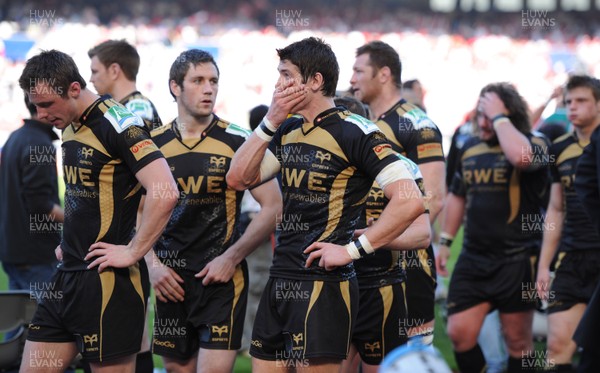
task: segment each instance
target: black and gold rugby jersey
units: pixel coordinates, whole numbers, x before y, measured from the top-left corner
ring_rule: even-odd
[[[64,259],[62,270],[84,270],[88,264],[83,260],[92,244],[99,241],[115,244],[128,244],[135,224],[137,210],[141,194],[141,186],[135,176],[138,171],[151,162],[162,157],[141,120],[114,100],[101,98],[94,102],[84,113],[80,119],[81,126],[76,129],[70,124],[62,133],[63,170],[66,187],[65,196],[65,220],[61,245]]]
[[[149,131],[156,129],[162,126],[162,122],[154,105],[146,96],[142,95],[139,91],[136,91],[123,98],[120,102],[122,104],[129,110],[140,117],[144,122]]]
[[[501,258],[531,250],[538,250],[542,236],[544,200],[549,186],[549,166],[548,144],[545,138],[531,134],[527,134],[533,156],[529,161],[533,164],[526,171],[515,168],[506,158],[497,140],[485,142],[478,137],[469,138],[459,153],[459,161],[450,191],[454,194],[465,198],[464,234],[463,247],[469,252]]]
[[[391,284],[404,282],[406,278],[406,274],[399,262],[404,258],[404,251],[389,250],[381,249],[374,253],[354,262],[356,272],[360,289],[369,288],[377,288]],[[359,222],[359,228],[363,228],[367,226],[368,221],[372,218],[377,220],[388,202],[383,191],[375,181],[369,192],[361,218]],[[404,198],[419,198],[425,196],[425,190],[422,175],[417,165],[409,159],[399,154],[397,155],[411,173],[421,193],[419,196],[405,195]],[[430,212],[426,209],[425,213]]]
[[[175,121],[151,132],[152,137],[166,158],[179,189],[180,198],[162,235],[155,246],[155,252],[165,265],[197,272],[203,269],[206,264],[221,254],[239,238],[239,232],[236,228],[239,220],[240,208],[243,193],[228,188],[225,177],[235,152],[242,144],[250,133],[246,130],[223,120],[215,116],[199,140],[193,139],[183,141]]]
[[[438,128],[422,109],[402,99],[385,113],[381,115],[375,123],[386,136],[392,145],[394,150],[408,158],[418,165],[425,163],[436,161],[444,161],[444,156],[442,146],[442,135]]]
[[[305,268],[306,255],[302,252],[313,242],[329,242],[346,246],[352,239],[365,201],[374,179],[386,166],[399,161],[385,137],[371,121],[339,108],[331,108],[318,115],[314,123],[304,123],[303,118],[291,117],[283,123],[276,133],[271,143],[271,149],[281,163],[281,177],[283,197],[283,213],[277,219],[278,240],[271,269],[271,276],[301,280],[339,280],[353,277],[355,273],[352,264],[329,271],[319,267],[317,260],[309,269]]]
[[[598,213],[600,210],[600,192],[598,187],[599,183],[598,170],[598,165],[600,165],[600,125],[592,133],[590,139],[590,144],[586,146],[577,164],[576,177],[574,181],[574,186],[586,212],[597,232],[600,232],[600,217]]]
[[[559,250],[564,252],[571,251],[595,249],[600,249],[600,237],[596,231],[575,191],[574,184],[577,162],[582,154],[586,144],[582,144],[578,139],[575,133],[570,133],[557,138],[550,148],[550,155],[553,162],[550,167],[553,183],[561,183],[563,193],[565,212],[560,246]],[[546,226],[547,230],[553,228]]]

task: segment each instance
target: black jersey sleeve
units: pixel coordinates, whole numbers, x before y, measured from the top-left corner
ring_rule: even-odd
[[[474,137],[468,139],[464,145],[461,149],[457,150],[456,159],[454,170],[449,188],[449,192],[461,197],[465,197],[467,192],[467,186],[464,180],[463,175],[462,159],[465,151],[478,142],[478,138]]]
[[[153,141],[143,121],[137,116],[125,109],[114,105],[110,110],[106,112],[105,116],[113,125],[115,131],[110,131],[111,137],[109,141],[113,148],[114,153],[125,162],[134,174],[151,162],[164,156],[163,155]]]
[[[345,151],[351,164],[353,164],[360,170],[374,180],[385,167],[395,162],[400,163],[396,152],[394,151],[384,135],[375,128],[374,132],[363,133],[344,142],[348,145]],[[352,132],[361,131],[359,128],[354,128],[346,133],[348,136]]]
[[[444,161],[444,156],[442,146],[442,135],[439,129],[435,124],[419,107],[414,107],[407,111],[399,118],[399,122],[395,132],[399,140],[406,152],[408,158],[412,160],[418,165],[430,162],[439,161]]]

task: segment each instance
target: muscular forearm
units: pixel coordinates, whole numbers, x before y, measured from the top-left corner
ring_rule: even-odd
[[[425,211],[424,202],[422,198],[403,198],[399,193],[392,195],[386,207],[381,214],[379,218],[364,234],[367,238],[374,249],[380,248],[391,242],[399,236]],[[397,190],[406,190],[410,191],[409,185],[415,190],[406,194],[411,195],[420,195],[416,184],[411,180],[399,180],[385,189],[398,188]],[[403,183],[402,187],[395,183]]]
[[[146,255],[161,235],[169,220],[172,210],[177,202],[177,198],[154,198],[147,196],[145,199],[143,212],[141,218],[139,228],[134,236],[128,246],[136,257],[140,259]]]
[[[422,249],[428,247],[431,242],[431,233],[430,220],[427,214],[422,214],[399,236],[385,246],[384,249],[395,250],[413,250]]]
[[[509,120],[498,120],[494,127],[502,150],[510,163],[514,166],[521,169],[525,169],[529,167],[531,162],[534,158],[533,148],[527,137],[517,130]]]
[[[446,233],[452,236],[455,236],[461,226],[464,214],[465,202],[464,198],[455,195],[451,193],[449,193],[446,200],[446,205],[444,210],[445,214],[443,221],[442,228],[442,232]]]
[[[433,224],[436,220],[443,208],[445,199],[444,196],[445,190],[439,191],[434,192],[428,202],[429,210],[429,215],[428,213],[430,223]]]
[[[541,269],[548,269],[554,257],[559,246],[562,230],[564,218],[563,199],[562,186],[558,183],[553,183],[551,189],[551,196],[546,215],[543,228],[543,235],[542,246],[538,266]]]
[[[548,212],[545,223],[542,247],[538,265],[539,268],[549,268],[559,246],[562,226],[562,214],[551,214],[549,210]]]
[[[229,256],[232,261],[237,265],[246,257],[252,253],[263,242],[267,239],[274,230],[275,226],[276,216],[281,213],[281,205],[277,206],[267,206],[261,209],[252,220],[244,233],[236,243],[226,250],[225,255]]]
[[[440,161],[436,161],[434,162],[430,162],[419,165],[423,178],[424,185],[428,202],[430,222],[433,224],[443,207],[446,193],[445,180],[445,175],[446,171],[444,162]]]
[[[254,133],[253,133],[236,152],[232,160],[231,165],[226,177],[228,185],[235,190],[243,190],[247,189],[251,186],[260,183],[261,179],[261,164],[269,144]]]

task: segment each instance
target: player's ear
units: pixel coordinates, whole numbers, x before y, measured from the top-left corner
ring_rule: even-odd
[[[308,81],[309,88],[313,91],[316,92],[320,90],[324,84],[324,79],[321,73],[320,72],[316,72]]]
[[[171,91],[174,96],[179,97],[181,94],[181,87],[177,84],[175,80],[170,80],[169,85]]]
[[[385,83],[387,81],[391,79],[391,71],[389,67],[387,66],[383,66],[383,67],[379,69],[377,74],[381,83]]]
[[[112,79],[116,79],[119,75],[121,72],[121,68],[119,64],[115,62],[110,65],[109,66],[107,70],[109,75]]]
[[[67,95],[70,97],[75,98],[79,97],[81,90],[81,86],[79,82],[73,82],[68,86],[67,91]]]

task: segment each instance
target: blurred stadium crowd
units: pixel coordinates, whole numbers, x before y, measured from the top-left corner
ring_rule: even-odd
[[[35,2],[4,2],[0,10],[0,126],[0,145],[9,133],[19,126],[26,112],[22,102],[22,93],[16,83],[26,57],[36,54],[42,49],[59,49],[72,55],[85,77],[89,79],[89,59],[86,51],[105,39],[125,39],[136,46],[141,57],[138,87],[154,102],[166,122],[175,117],[175,106],[168,90],[167,81],[170,62],[183,50],[194,47],[206,49],[215,55],[223,73],[220,85],[220,100],[215,112],[246,126],[246,113],[257,104],[268,104],[276,78],[277,56],[274,50],[311,34],[321,37],[332,45],[340,63],[339,91],[348,89],[356,47],[375,38],[391,44],[399,53],[403,64],[403,80],[419,79],[426,89],[425,106],[445,136],[449,136],[473,107],[480,88],[491,81],[508,81],[514,83],[533,109],[545,103],[555,87],[564,83],[570,71],[600,76],[600,24],[596,11],[589,12],[489,13],[435,13],[399,7],[393,2],[378,2],[374,5],[363,1],[310,1],[294,5],[288,1],[257,1],[250,3],[234,0],[220,2],[146,1],[97,3],[87,0],[66,3],[55,1]]]

